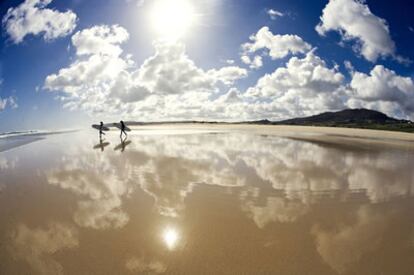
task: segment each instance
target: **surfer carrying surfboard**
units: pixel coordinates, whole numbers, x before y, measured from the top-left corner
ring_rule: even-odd
[[[120,126],[121,132],[120,136],[122,139],[122,136],[124,133],[126,138],[127,136],[126,130],[125,132],[126,127],[123,121],[121,119],[120,124],[121,128]]]
[[[102,139],[102,135],[106,135],[105,134],[103,131],[104,125],[102,121],[101,120],[100,125],[99,131],[100,139]]]

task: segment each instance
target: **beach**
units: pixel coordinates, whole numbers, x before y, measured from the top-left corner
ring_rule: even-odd
[[[0,139],[0,273],[9,274],[410,274],[414,272],[414,218],[412,214],[414,207],[414,135],[405,133],[339,128],[285,126],[172,124],[153,126],[134,126],[127,139],[121,141],[117,129],[105,132],[104,140],[99,139],[98,131],[91,129],[55,134],[15,136]]]

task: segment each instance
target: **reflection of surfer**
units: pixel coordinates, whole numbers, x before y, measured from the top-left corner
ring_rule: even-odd
[[[122,136],[124,133],[126,138],[127,136],[126,130],[125,132],[126,127],[123,121],[121,119],[120,124],[121,132],[120,136],[122,140]]]
[[[106,135],[105,134],[103,131],[104,125],[102,121],[100,123],[99,133],[100,137],[100,140],[102,140],[102,135]]]
[[[128,142],[126,137],[123,139],[121,136],[121,143],[114,148],[115,151],[121,150],[119,151],[124,152],[126,147],[130,144],[131,144],[131,141],[128,140]]]
[[[110,143],[108,142],[104,142],[104,139],[100,138],[99,140],[99,144],[96,145],[92,148],[96,149],[100,149],[103,153],[105,147],[109,145]]]

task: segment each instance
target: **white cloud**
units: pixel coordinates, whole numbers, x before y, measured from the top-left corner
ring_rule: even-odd
[[[77,55],[81,55],[100,54],[118,56],[123,52],[119,45],[124,42],[128,40],[129,36],[128,32],[123,28],[117,25],[110,26],[103,25],[95,26],[91,28],[79,31],[72,36],[72,44],[75,46]]]
[[[281,35],[277,34],[275,35],[268,29],[270,28],[266,26],[261,28],[258,32],[250,37],[251,42],[243,44],[242,47],[244,55],[254,53],[260,50],[269,50],[269,56],[273,59],[278,59],[283,58],[290,54],[296,54],[305,53],[311,49],[311,45],[307,43],[300,37],[296,35]]]
[[[391,56],[395,56],[395,44],[390,36],[388,24],[385,20],[373,14],[363,0],[331,0],[326,6],[320,19],[322,21],[316,26],[316,30],[321,36],[332,30],[337,31],[341,34],[343,40],[356,40],[354,47],[355,51],[361,54],[369,61],[374,62],[380,57]]]
[[[228,67],[223,67],[219,69],[214,69],[207,71],[207,74],[211,75],[213,78],[214,83],[218,82],[219,81],[227,85],[233,85],[235,81],[239,79],[244,78],[247,76],[247,72],[245,69],[235,66],[226,66]]]
[[[130,114],[138,112],[149,113],[149,110],[156,110],[162,108],[162,112],[155,112],[153,118],[171,117],[171,112],[181,116],[186,115],[193,116],[195,111],[205,104],[206,100],[212,97],[216,97],[222,86],[230,86],[239,79],[247,76],[247,70],[236,66],[227,66],[206,71],[196,66],[192,60],[185,54],[185,46],[181,43],[154,42],[155,51],[154,55],[146,59],[140,67],[136,67],[130,56],[124,56],[120,46],[128,37],[126,30],[118,26],[98,26],[76,33],[72,40],[78,55],[77,59],[68,67],[62,69],[57,73],[48,76],[45,81],[45,88],[51,91],[59,91],[66,107],[80,109],[95,113],[104,111],[108,114],[124,112]]]
[[[262,67],[263,65],[263,60],[261,56],[257,55],[252,58],[254,59],[251,59],[248,55],[244,55],[240,57],[243,63],[249,65],[250,68],[253,69],[257,69]]]
[[[266,12],[270,17],[272,20],[276,20],[278,17],[282,17],[285,15],[281,12],[273,9],[268,9]]]
[[[5,110],[8,106],[9,107],[13,109],[14,109],[18,108],[17,99],[15,97],[11,96],[6,98],[1,98],[0,96],[0,112]]]
[[[409,77],[403,77],[398,75],[393,71],[381,65],[376,65],[369,74],[358,72],[353,72],[350,84],[349,99],[348,105],[352,107],[363,107],[375,109],[390,114],[396,114],[400,117],[414,117],[414,81]]]
[[[355,72],[350,63],[345,63],[353,78],[352,83],[345,83],[345,79],[338,69],[338,65],[328,66],[325,61],[315,54],[315,50],[308,51],[304,57],[291,57],[284,66],[276,68],[274,72],[260,77],[255,85],[241,92],[234,86],[236,81],[247,76],[247,70],[233,65],[206,70],[199,67],[188,56],[184,45],[179,42],[170,43],[158,41],[154,42],[155,53],[138,66],[134,63],[131,56],[123,53],[122,45],[128,38],[128,32],[121,27],[116,26],[97,26],[77,32],[72,39],[77,54],[72,64],[47,77],[44,85],[47,90],[57,92],[65,107],[74,110],[83,110],[94,115],[100,115],[108,118],[121,115],[126,118],[139,118],[145,121],[194,119],[199,120],[245,120],[264,119],[277,120],[300,116],[304,116],[351,107],[364,107],[382,111],[392,116],[406,116],[412,112],[412,79],[398,76],[393,72],[380,66],[375,67],[372,75]],[[273,47],[274,37],[266,27],[259,31],[255,42],[248,47],[251,51],[270,48],[270,55],[277,56]],[[263,63],[261,54],[251,56],[247,54],[240,57],[252,70],[261,67]],[[282,54],[304,52],[311,47],[301,40],[305,46],[296,50],[288,49]],[[270,33],[271,37],[267,40],[261,37]]]
[[[287,62],[285,67],[278,68],[271,74],[267,74],[260,78],[255,86],[248,89],[245,95],[254,101],[250,104],[256,104],[256,109],[262,109],[263,117],[272,117],[280,115],[289,117],[313,114],[322,111],[339,109],[343,106],[342,97],[344,76],[339,72],[337,68],[328,68],[325,62],[311,51],[303,58],[293,57]]]
[[[37,35],[42,34],[45,40],[52,40],[56,38],[65,36],[71,33],[75,29],[77,18],[76,14],[69,10],[64,12],[60,12],[56,10],[46,8],[53,0],[27,0],[15,8],[9,8],[2,20],[3,26],[13,42],[17,44],[23,41],[28,34]]]
[[[148,1],[144,0],[126,0],[127,3],[135,3],[138,8],[140,8],[144,6],[144,4]]]
[[[7,99],[4,99],[0,98],[0,112],[4,110],[6,107],[7,103]]]

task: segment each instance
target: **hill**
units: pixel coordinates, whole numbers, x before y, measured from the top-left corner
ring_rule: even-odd
[[[373,123],[382,124],[392,124],[394,123],[409,122],[404,120],[400,120],[393,118],[389,117],[383,113],[377,111],[365,109],[346,109],[341,111],[335,112],[327,112],[312,116],[307,117],[297,118],[280,121],[279,123],[283,124],[302,125],[324,123],[332,123],[351,124],[358,123],[369,124]]]
[[[402,131],[409,132],[414,132],[414,124],[408,120],[402,120],[390,117],[385,114],[378,111],[363,109],[347,109],[337,112],[327,112],[312,116],[285,120],[276,122],[266,122],[262,124],[283,125],[291,125],[314,126],[342,127],[359,128]]]

